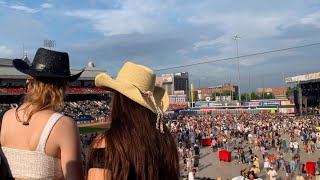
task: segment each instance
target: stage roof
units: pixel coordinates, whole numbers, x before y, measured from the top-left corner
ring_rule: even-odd
[[[320,80],[320,72],[315,72],[317,73],[313,73],[302,75],[301,75],[290,77],[285,78],[285,82],[288,83],[300,83],[315,82],[319,82]]]

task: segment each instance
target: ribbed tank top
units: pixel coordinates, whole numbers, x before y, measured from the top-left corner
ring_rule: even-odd
[[[3,154],[0,154],[8,164],[10,170],[11,176],[15,178],[28,179],[35,179],[48,180],[55,179],[63,177],[63,174],[61,166],[61,160],[59,159],[48,156],[45,152],[45,146],[52,129],[56,123],[63,115],[58,113],[54,113],[49,119],[42,133],[36,150],[34,151],[16,149],[4,147],[1,147]]]

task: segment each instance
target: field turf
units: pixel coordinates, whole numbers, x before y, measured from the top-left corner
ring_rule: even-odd
[[[90,127],[79,127],[80,134],[86,134],[95,132],[104,131],[106,130],[106,128],[102,128]]]

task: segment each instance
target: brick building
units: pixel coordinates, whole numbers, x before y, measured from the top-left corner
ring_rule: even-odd
[[[276,87],[272,88],[257,88],[256,92],[257,92],[258,95],[260,95],[264,92],[265,93],[270,93],[274,94],[275,98],[278,99],[287,99],[286,95],[286,91],[287,92],[289,88],[287,87]]]
[[[198,99],[201,100],[205,99],[206,97],[210,97],[210,98],[214,97],[212,95],[216,93],[220,93],[223,97],[223,93],[231,95],[229,94],[237,94],[238,92],[238,86],[234,86],[229,83],[224,83],[223,85],[212,87],[199,88],[198,91]]]

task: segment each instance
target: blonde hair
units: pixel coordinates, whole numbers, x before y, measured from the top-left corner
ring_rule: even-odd
[[[31,84],[32,88],[29,89],[27,93],[23,99],[23,103],[25,103],[28,114],[28,120],[30,119],[33,114],[42,110],[49,109],[47,110],[59,111],[63,108],[64,104],[64,97],[65,97],[68,86],[67,82],[57,79],[43,80],[31,79]]]

